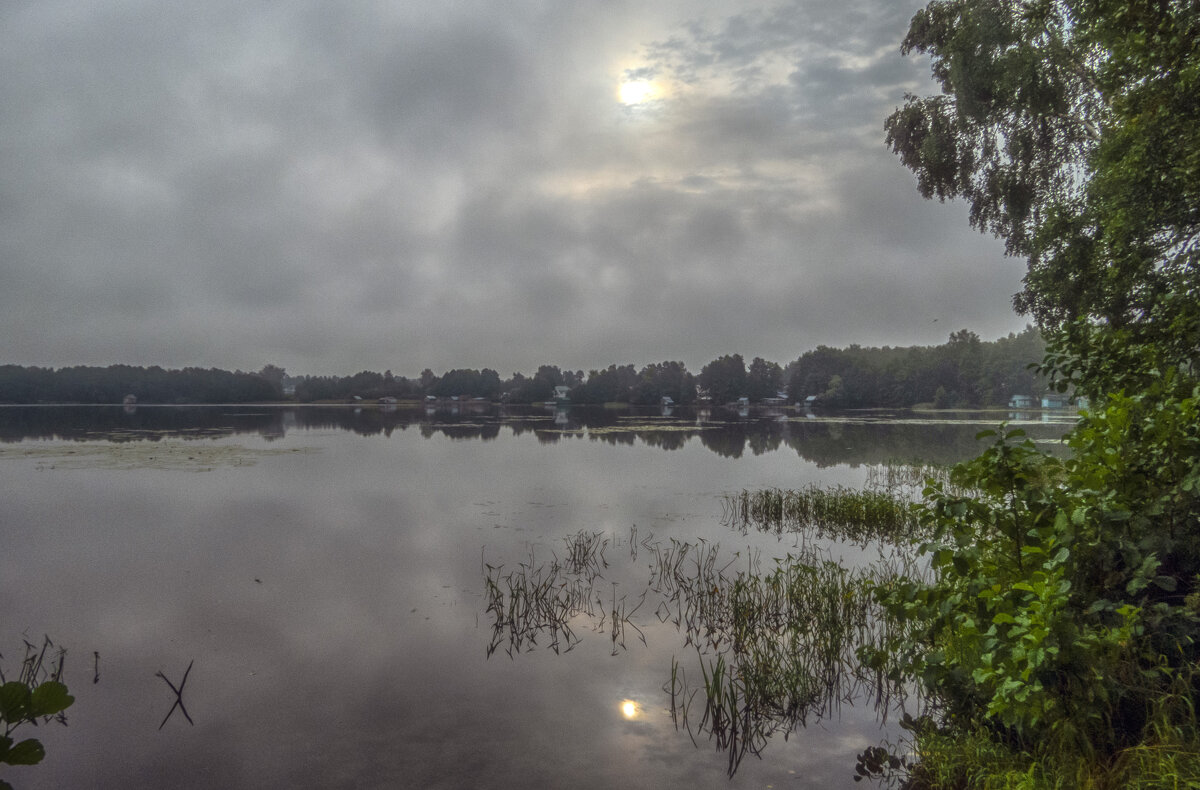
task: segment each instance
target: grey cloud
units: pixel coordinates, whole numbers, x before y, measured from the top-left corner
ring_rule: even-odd
[[[530,372],[543,362],[583,368],[678,358],[695,367],[732,350],[787,361],[817,342],[936,342],[944,332],[921,322],[935,303],[950,304],[980,334],[1021,326],[1007,306],[1020,277],[1019,262],[1001,260],[997,245],[967,229],[962,208],[925,203],[882,144],[882,120],[928,70],[896,54],[913,7],[865,0],[750,5],[683,0],[648,8],[641,4],[398,4],[90,3],[65,1],[4,5],[0,30],[0,141],[0,325],[9,361],[27,364],[198,364],[255,369],[270,360],[295,372],[327,373],[390,368],[399,373],[467,366]],[[615,97],[621,77],[684,80],[680,90],[647,107],[621,107]]]

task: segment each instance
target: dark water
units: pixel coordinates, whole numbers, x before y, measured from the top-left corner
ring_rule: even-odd
[[[17,733],[42,739],[48,754],[42,765],[0,772],[16,788],[735,787],[851,787],[855,754],[889,734],[870,705],[842,705],[836,715],[772,739],[758,759],[750,757],[730,780],[727,755],[703,734],[676,729],[665,690],[673,658],[697,657],[676,628],[655,616],[652,603],[636,611],[618,643],[608,622],[580,615],[570,622],[576,638],[554,650],[547,640],[487,655],[493,635],[484,595],[486,569],[566,557],[566,539],[583,531],[604,535],[607,565],[593,587],[597,600],[631,600],[645,591],[648,546],[675,540],[717,544],[724,557],[783,556],[792,546],[769,536],[743,535],[722,525],[722,495],[750,488],[862,483],[873,465],[896,460],[950,463],[975,453],[975,433],[1010,415],[856,415],[809,418],[797,413],[500,409],[466,404],[456,410],[226,407],[0,407],[0,602],[0,667],[15,674],[25,639],[40,644],[44,633],[67,648],[66,680],[76,698],[65,728],[53,724]],[[183,699],[194,726],[176,710],[159,730],[176,697],[157,671],[177,685],[191,662]],[[1024,427],[1047,443],[1063,433],[1066,422],[1037,419]]]

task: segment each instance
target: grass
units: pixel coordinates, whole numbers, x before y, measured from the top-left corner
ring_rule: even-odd
[[[888,627],[870,593],[872,587],[916,571],[900,552],[870,565],[848,570],[816,547],[797,548],[783,557],[765,560],[756,552],[723,553],[717,543],[639,535],[635,526],[628,537],[630,562],[647,562],[646,588],[638,597],[618,596],[616,586],[601,592],[608,563],[605,551],[622,542],[599,532],[583,531],[567,537],[565,557],[536,561],[532,553],[512,571],[484,564],[486,610],[493,620],[488,656],[503,648],[511,657],[543,643],[557,653],[572,650],[583,637],[576,629],[582,619],[610,638],[614,654],[626,648],[627,634],[647,639],[635,619],[644,606],[662,624],[675,627],[695,659],[673,659],[668,682],[664,686],[674,723],[695,741],[705,737],[726,753],[731,777],[747,754],[758,755],[776,733],[787,734],[811,721],[831,717],[848,701],[870,700],[884,717],[905,692],[890,683],[886,669],[867,667],[856,659],[859,647],[881,643]],[[907,518],[908,511],[882,495],[855,497],[839,488],[824,498],[808,497],[821,508],[815,518],[832,534],[837,518],[855,512],[859,524],[886,516]],[[751,497],[740,498],[747,518],[763,520]],[[910,528],[907,521],[888,524],[888,532]]]
[[[731,562],[722,566],[715,546],[676,543],[658,554],[659,564],[652,569],[666,598],[659,608],[659,618],[676,623],[697,655],[701,680],[699,687],[689,686],[684,668],[675,662],[666,690],[671,698],[673,719],[693,736],[706,735],[728,754],[730,776],[747,754],[758,755],[775,733],[788,733],[812,720],[832,717],[847,700],[870,699],[884,712],[902,690],[891,687],[883,673],[862,666],[856,658],[857,647],[878,640],[884,625],[868,592],[870,586],[896,571],[888,568],[847,569],[814,551],[773,560],[769,568],[762,568],[757,557],[748,558],[746,570],[729,572]],[[703,704],[699,717],[691,708]]]
[[[898,544],[916,536],[919,524],[909,501],[887,491],[851,489],[839,486],[830,488],[811,486],[803,489],[768,489],[725,495],[723,524],[745,531],[751,529],[778,535],[804,531],[820,538],[834,538],[864,544],[881,540]]]
[[[950,788],[970,788],[974,790],[1180,790],[1200,787],[1200,745],[1194,732],[1182,734],[1148,732],[1145,743],[1122,751],[1110,762],[1099,764],[1077,754],[1063,754],[1049,750],[1034,754],[1014,751],[995,738],[994,734],[982,729],[963,733],[931,732],[921,735],[901,768],[884,769],[873,775],[884,783],[908,790],[946,790]]]
[[[598,590],[604,581],[601,571],[609,566],[604,554],[611,542],[602,532],[582,531],[566,538],[565,562],[555,557],[547,561],[538,561],[533,553],[514,570],[504,573],[504,567],[484,563],[485,611],[492,616],[492,637],[486,652],[489,657],[502,646],[510,657],[533,648],[542,640],[556,653],[570,652],[582,638],[571,625],[581,617],[593,619],[594,630],[609,632],[615,654],[626,647],[626,634],[632,629],[644,642],[644,635],[631,620],[642,604],[631,606],[625,597],[617,598],[614,585],[610,603],[607,607]]]

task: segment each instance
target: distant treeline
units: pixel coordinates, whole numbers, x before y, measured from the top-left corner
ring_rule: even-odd
[[[551,400],[557,387],[565,387],[571,403],[623,402],[638,405],[658,405],[665,397],[682,406],[704,399],[721,405],[746,397],[752,402],[781,397],[793,403],[814,396],[819,404],[832,407],[908,407],[923,403],[945,408],[1007,404],[1014,394],[1041,396],[1046,384],[1029,366],[1042,360],[1045,344],[1033,327],[993,342],[984,342],[968,329],[953,333],[946,344],[931,347],[833,348],[822,346],[803,355],[786,367],[757,357],[747,365],[740,354],[721,356],[692,375],[683,363],[670,361],[643,366],[617,365],[585,373],[543,364],[531,377],[517,372],[505,380],[494,370],[453,369],[439,376],[427,369],[416,379],[368,371],[345,377],[327,376],[288,377],[283,369],[269,364],[257,373],[197,369],[169,370],[119,365],[54,369],[0,365],[0,403],[64,402],[117,403],[130,394],[143,403],[203,403],[272,401],[287,397],[303,402],[394,397],[399,400],[433,397],[528,403]]]
[[[1007,405],[1012,395],[1029,395],[1036,399],[1045,393],[1047,381],[1029,366],[1041,362],[1046,348],[1039,331],[1029,326],[1023,332],[992,342],[982,342],[976,334],[965,329],[951,334],[948,343],[934,347],[862,348],[856,345],[842,350],[822,346],[806,353],[789,367],[789,390],[798,400],[815,394],[824,405],[844,407],[905,407],[926,403],[941,408]]]
[[[269,365],[258,373],[231,372],[218,369],[187,368],[179,370],[121,365],[102,367],[76,366],[57,369],[1,365],[0,370],[0,403],[121,403],[126,396],[133,395],[142,403],[222,403],[268,401],[281,399],[283,370]]]

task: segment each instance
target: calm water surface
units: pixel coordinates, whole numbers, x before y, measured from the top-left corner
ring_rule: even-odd
[[[604,534],[606,563],[593,594],[606,602],[638,598],[645,590],[649,547],[674,540],[714,542],[728,559],[784,556],[794,544],[768,536],[741,534],[722,525],[722,495],[750,488],[863,483],[871,465],[895,459],[951,462],[973,454],[975,433],[1011,415],[854,415],[811,419],[793,411],[765,414],[464,408],[449,410],[229,407],[0,407],[0,601],[0,667],[15,673],[26,640],[40,644],[44,633],[68,649],[65,679],[76,699],[66,728],[54,725],[18,731],[42,739],[48,755],[41,765],[2,773],[16,788],[767,787],[851,788],[855,754],[891,734],[870,706],[843,705],[836,716],[771,740],[760,759],[747,758],[730,780],[727,755],[704,735],[675,728],[666,691],[672,659],[696,662],[696,649],[646,601],[618,641],[606,621],[582,616],[571,621],[576,639],[554,651],[547,640],[487,655],[494,634],[484,595],[487,566],[513,569],[566,557],[565,539],[582,531]],[[1062,435],[1066,422],[1016,414],[1041,441]],[[178,684],[191,662],[183,697],[194,727],[176,710],[159,730],[176,697],[156,672]]]

